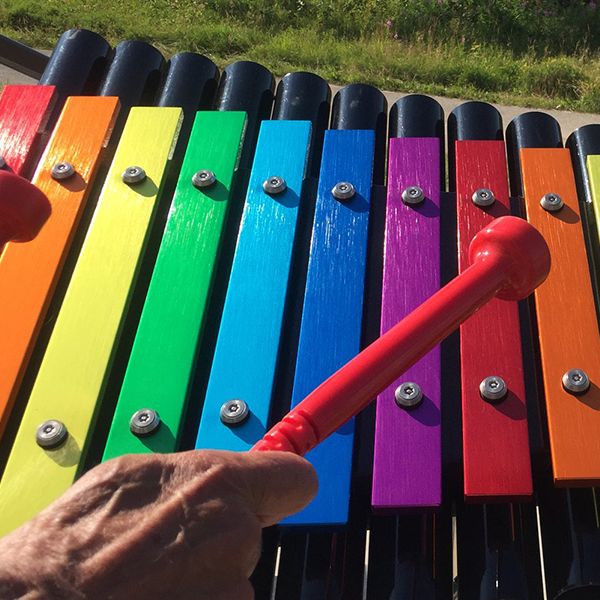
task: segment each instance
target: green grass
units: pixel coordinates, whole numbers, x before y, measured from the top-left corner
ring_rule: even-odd
[[[167,55],[188,49],[206,54],[221,66],[238,59],[258,60],[279,76],[290,70],[311,70],[336,83],[365,82],[390,90],[426,93],[538,107],[600,112],[600,10],[594,2],[559,0],[497,0],[489,3],[476,0],[253,0],[127,0],[5,0],[0,9],[0,32],[34,46],[52,48],[61,32],[70,27],[85,27],[101,33],[112,43],[129,38],[145,39],[155,45]]]

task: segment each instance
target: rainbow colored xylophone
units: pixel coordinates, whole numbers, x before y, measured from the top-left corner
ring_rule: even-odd
[[[185,52],[166,64],[155,48],[141,42],[123,42],[113,49],[97,34],[75,29],[62,36],[36,87],[7,86],[0,97],[0,153],[12,170],[27,176],[48,197],[53,211],[37,238],[26,244],[8,244],[0,259],[0,423],[3,453],[0,487],[0,533],[8,532],[53,500],[84,470],[100,460],[128,452],[162,452],[191,447],[250,450],[280,418],[371,342],[467,267],[467,251],[474,234],[499,216],[522,215],[540,230],[550,246],[553,270],[530,304],[493,300],[462,325],[460,335],[435,348],[377,397],[377,404],[346,424],[308,454],[320,476],[320,494],[308,508],[265,536],[263,557],[253,578],[258,598],[479,598],[596,598],[600,592],[600,528],[595,486],[600,479],[600,344],[597,303],[600,128],[591,124],[574,132],[563,149],[559,125],[548,115],[527,112],[511,122],[505,134],[498,111],[483,103],[465,103],[451,113],[447,125],[438,103],[424,96],[406,96],[388,110],[382,93],[368,85],[351,85],[340,90],[331,103],[329,85],[314,74],[292,73],[277,85],[265,67],[249,62],[233,63],[220,74],[210,59]]]

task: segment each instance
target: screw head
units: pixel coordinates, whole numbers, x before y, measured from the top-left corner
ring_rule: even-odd
[[[248,418],[250,411],[247,403],[239,399],[232,399],[227,401],[221,406],[220,413],[220,419],[223,424],[231,426],[241,424]]]
[[[564,206],[564,202],[561,197],[557,194],[553,193],[547,193],[541,198],[540,203],[542,207],[547,211],[551,212],[555,212],[559,210]]]
[[[336,199],[341,200],[347,200],[351,198],[355,195],[355,189],[352,183],[346,182],[338,182],[332,189],[332,194]]]
[[[51,177],[56,180],[62,180],[67,179],[71,177],[75,174],[75,170],[72,164],[68,162],[60,162],[55,164],[52,168],[51,173]]]
[[[192,177],[192,183],[196,188],[200,189],[212,186],[216,181],[216,177],[213,171],[207,170],[200,170],[195,173]]]
[[[403,190],[401,197],[403,202],[408,205],[414,205],[422,203],[424,201],[425,197],[423,190],[418,186],[409,186]]]
[[[493,193],[490,189],[484,188],[480,188],[475,191],[472,196],[472,200],[474,204],[480,207],[487,207],[491,205],[495,202],[495,197]]]
[[[271,176],[266,179],[263,183],[263,189],[266,193],[271,194],[277,194],[281,193],[286,190],[287,186],[285,181],[282,177],[276,176]]]
[[[36,431],[36,442],[41,448],[48,449],[53,449],[58,447],[64,443],[69,435],[66,426],[61,421],[55,420],[48,420],[39,425]]]
[[[500,376],[488,376],[481,382],[479,387],[480,393],[483,399],[491,403],[495,403],[499,402],[505,398],[508,392],[508,388],[504,380]]]
[[[423,401],[423,393],[419,385],[413,382],[403,382],[395,391],[395,401],[398,406],[402,408],[409,409],[417,407]]]
[[[131,416],[129,424],[131,433],[139,437],[145,437],[155,432],[159,428],[161,421],[159,414],[153,409],[144,408],[137,411]]]
[[[122,179],[124,183],[130,184],[134,184],[142,182],[146,179],[146,174],[143,168],[135,165],[126,168],[122,175]]]
[[[582,369],[571,369],[564,374],[562,378],[562,384],[565,390],[574,394],[583,394],[589,390],[591,383],[589,377]]]

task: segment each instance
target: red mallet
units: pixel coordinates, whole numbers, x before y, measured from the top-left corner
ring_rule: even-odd
[[[29,181],[9,171],[0,170],[0,250],[8,241],[24,242],[29,241],[35,237],[50,215],[51,211],[51,206],[45,194]]]
[[[324,382],[293,409],[256,444],[252,450],[282,450],[304,455],[364,408],[383,390],[483,305],[494,297],[509,300],[526,299],[546,278],[550,269],[550,253],[545,241],[536,229],[522,219],[508,216],[496,219],[474,237],[469,248],[470,267],[440,290]]]

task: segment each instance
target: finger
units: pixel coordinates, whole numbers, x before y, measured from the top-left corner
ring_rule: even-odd
[[[251,452],[238,455],[243,461],[242,471],[248,495],[247,500],[249,505],[261,523],[263,527],[269,526],[276,523],[288,515],[296,513],[307,505],[314,497],[317,491],[318,483],[316,472],[310,463],[303,458],[288,452]]]

